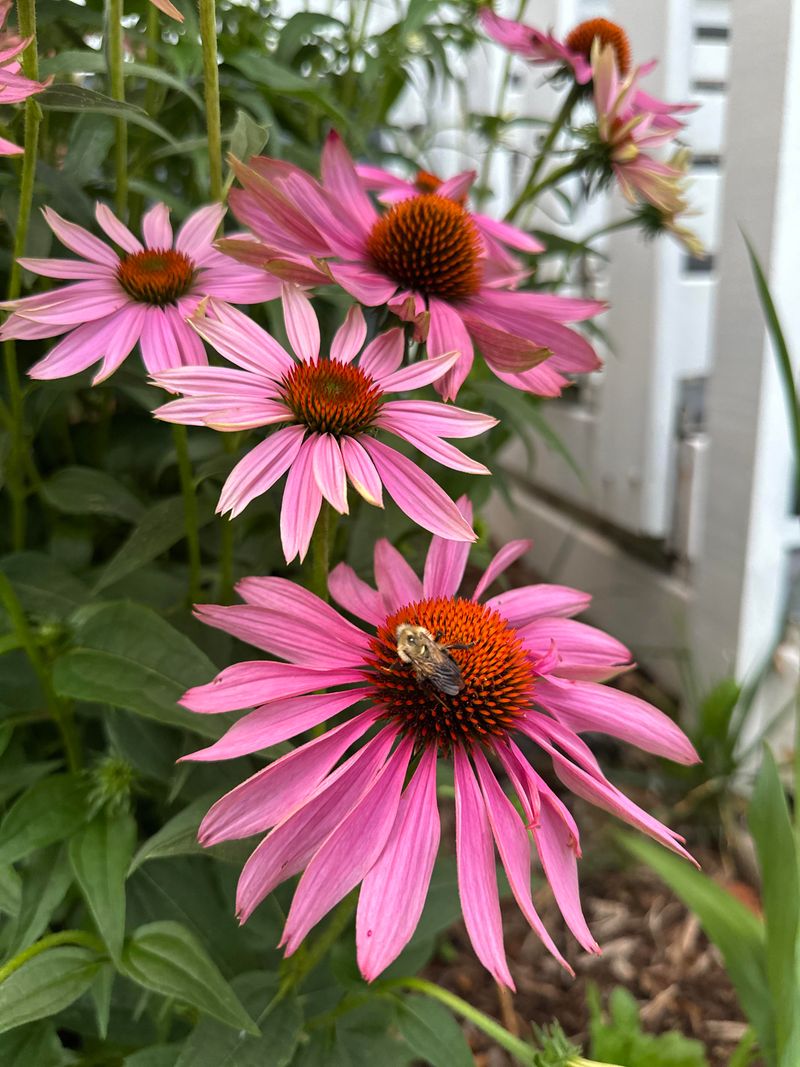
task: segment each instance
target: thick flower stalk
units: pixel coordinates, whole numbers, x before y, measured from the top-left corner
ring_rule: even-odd
[[[65,335],[29,372],[33,378],[52,379],[76,374],[102,359],[94,384],[104,380],[118,368],[138,342],[146,368],[153,374],[170,367],[207,363],[203,342],[186,321],[205,296],[246,305],[272,299],[280,293],[280,284],[262,271],[246,267],[215,250],[212,243],[226,210],[220,205],[212,205],[193,212],[173,237],[167,206],[158,203],[143,216],[144,244],[104,204],[96,204],[97,223],[116,248],[45,207],[44,217],[57,237],[78,259],[19,259],[24,268],[46,277],[75,281],[52,291],[0,304],[13,312],[0,330],[0,338],[34,339]]]
[[[41,82],[28,78],[21,74],[21,64],[18,58],[29,44],[32,38],[24,38],[7,31],[2,31],[12,6],[12,0],[0,0],[0,105],[19,103],[44,90],[52,79]],[[20,155],[24,152],[22,148],[5,139],[0,138],[0,156]]]
[[[436,387],[446,399],[454,399],[471,369],[476,343],[493,373],[514,387],[543,395],[557,395],[568,382],[566,374],[594,371],[601,364],[589,342],[565,325],[597,314],[604,306],[593,300],[572,299],[549,293],[518,291],[517,286],[528,276],[504,246],[532,252],[539,244],[513,227],[495,223],[488,242],[486,217],[475,218],[464,202],[472,177],[461,175],[428,192],[402,199],[382,211],[373,204],[340,137],[332,132],[323,148],[320,183],[295,165],[259,156],[244,164],[234,159],[231,164],[243,188],[231,191],[230,203],[239,220],[251,229],[261,245],[225,240],[220,247],[245,262],[257,264],[301,285],[338,284],[361,303],[370,306],[386,305],[403,320],[414,323],[418,339],[425,339],[430,358],[457,350],[461,357]]]
[[[201,761],[229,759],[274,746],[331,720],[329,730],[267,766],[219,800],[203,819],[198,836],[204,846],[270,831],[250,856],[240,878],[236,907],[242,923],[278,884],[302,872],[281,940],[290,955],[332,906],[360,884],[356,929],[359,968],[367,981],[375,978],[397,957],[412,936],[421,915],[440,839],[436,784],[440,760],[454,771],[459,891],[465,923],[477,956],[499,982],[514,988],[504,952],[495,861],[496,847],[518,906],[550,952],[569,969],[536,912],[531,897],[531,839],[567,924],[586,951],[599,951],[582,913],[578,886],[579,830],[567,807],[529,762],[531,747],[548,756],[561,783],[582,798],[610,811],[685,857],[682,839],[631,801],[607,779],[581,732],[602,732],[688,765],[698,758],[689,741],[671,719],[639,698],[599,684],[630,666],[629,650],[603,632],[572,619],[591,599],[573,588],[533,584],[486,597],[497,577],[529,548],[529,541],[511,542],[496,555],[470,596],[459,596],[470,546],[433,537],[422,580],[385,539],[375,546],[375,589],[342,563],[330,574],[330,595],[357,624],[306,590],[282,578],[246,578],[238,585],[242,606],[199,605],[198,618],[276,657],[237,663],[183,696],[182,704],[199,715],[252,708],[213,745],[184,758]],[[435,646],[439,672],[425,668],[408,635]],[[523,816],[500,785],[500,775],[514,788]],[[466,522],[471,521],[471,507],[464,497],[458,502]]]
[[[197,315],[190,321],[199,334],[237,368],[199,367],[175,369],[154,376],[155,383],[183,397],[156,409],[157,418],[189,425],[204,425],[224,431],[270,427],[271,432],[238,463],[224,484],[217,510],[235,516],[287,473],[281,513],[281,535],[286,561],[305,556],[324,499],[339,513],[348,513],[347,482],[370,504],[383,507],[383,488],[417,524],[446,538],[470,541],[476,536],[453,501],[417,464],[375,436],[380,430],[395,435],[448,468],[483,475],[490,471],[442,438],[465,438],[478,435],[497,423],[490,417],[437,402],[390,398],[438,381],[459,359],[456,351],[403,367],[404,343],[402,327],[380,334],[364,347],[367,329],[360,307],[353,306],[334,338],[328,354],[321,356],[319,323],[309,300],[297,286],[286,282],[283,293],[284,319],[294,356],[241,312],[209,300],[205,316]]]

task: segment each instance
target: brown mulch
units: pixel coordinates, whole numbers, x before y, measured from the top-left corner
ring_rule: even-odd
[[[505,996],[477,960],[461,925],[451,931],[448,963],[439,959],[429,966],[427,976],[464,997],[473,1005],[498,1018],[511,1030],[526,1036],[531,1023],[546,1024],[557,1018],[567,1035],[582,1047],[587,1037],[586,988],[591,981],[599,987],[604,1004],[614,986],[624,986],[639,1002],[643,1029],[656,1034],[675,1029],[704,1043],[711,1067],[725,1067],[747,1026],[718,953],[702,932],[697,921],[651,872],[641,867],[587,872],[581,893],[587,919],[603,951],[599,958],[585,954],[565,932],[554,902],[546,889],[536,901],[541,915],[560,948],[577,973],[572,980],[542,946],[512,902],[504,904],[504,932],[510,967],[518,992]],[[479,1032],[469,1027],[465,1028],[479,1067],[508,1067],[513,1061]]]

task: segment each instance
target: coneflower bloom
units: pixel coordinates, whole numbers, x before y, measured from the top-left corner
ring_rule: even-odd
[[[27,78],[21,74],[21,64],[17,58],[29,44],[30,38],[22,38],[11,32],[5,31],[0,33],[0,104],[12,104],[20,102],[44,90],[52,79],[40,83]],[[0,156],[21,155],[24,149],[3,138],[0,138]],[[0,0],[0,31],[5,24],[12,5],[11,0]]]
[[[455,540],[474,540],[472,529],[448,495],[411,460],[376,437],[377,430],[396,435],[446,467],[471,473],[488,474],[489,470],[443,439],[475,437],[497,423],[492,417],[431,401],[391,399],[391,394],[409,391],[435,382],[452,367],[459,353],[451,353],[403,367],[404,333],[399,327],[376,336],[360,353],[368,331],[360,307],[353,306],[333,340],[328,358],[321,358],[319,325],[309,299],[291,282],[284,287],[283,306],[287,333],[297,359],[242,313],[209,300],[208,315],[190,320],[200,335],[238,368],[198,367],[169,370],[153,377],[156,384],[184,396],[155,410],[156,417],[169,421],[233,431],[248,428],[277,427],[236,465],[222,489],[217,511],[235,516],[288,472],[281,510],[281,537],[286,560],[305,557],[323,499],[341,514],[348,512],[347,481],[370,504],[383,507],[383,487],[408,516],[427,530]]]
[[[468,208],[440,190],[403,200],[381,213],[370,200],[340,137],[332,132],[322,152],[322,184],[292,164],[263,157],[252,158],[247,166],[235,160],[231,163],[243,187],[230,193],[232,211],[263,243],[261,263],[267,268],[303,285],[336,283],[368,307],[386,304],[402,319],[416,323],[418,339],[427,339],[427,355],[434,357],[455,350],[462,355],[436,388],[445,398],[454,400],[472,365],[477,342],[489,367],[501,379],[518,388],[545,395],[558,395],[567,381],[564,374],[591,371],[601,365],[589,342],[563,324],[588,318],[604,308],[600,303],[547,293],[515,291],[526,272],[509,269],[507,257],[495,258]],[[223,241],[221,248],[252,263],[257,254],[252,247]],[[497,232],[495,242],[510,243]]]
[[[204,846],[270,831],[248,859],[239,882],[236,908],[242,923],[277,885],[302,871],[281,940],[290,955],[319,920],[360,882],[356,932],[359,968],[367,981],[375,978],[398,956],[413,934],[422,911],[441,836],[435,780],[439,761],[454,768],[458,888],[466,927],[478,957],[498,981],[513,988],[504,950],[495,862],[495,846],[518,906],[551,953],[567,966],[535,910],[531,897],[531,838],[569,929],[588,952],[600,951],[581,912],[578,884],[579,831],[569,810],[531,764],[525,750],[534,747],[550,758],[558,780],[575,794],[610,811],[685,857],[682,839],[627,798],[605,776],[581,732],[602,732],[687,765],[698,759],[690,742],[670,719],[639,698],[598,683],[630,665],[628,649],[603,632],[572,619],[591,599],[577,590],[555,585],[528,585],[485,598],[494,580],[530,547],[528,542],[513,542],[497,553],[471,595],[458,596],[470,548],[434,537],[421,580],[395,548],[381,540],[375,548],[375,590],[342,563],[330,575],[331,596],[358,624],[299,586],[279,577],[246,578],[237,586],[244,605],[197,607],[198,618],[278,658],[237,663],[184,695],[182,705],[201,714],[253,708],[211,746],[184,758],[205,761],[228,759],[268,748],[331,720],[328,730],[257,772],[214,804],[200,825],[199,838]],[[460,685],[445,690],[398,656],[398,627],[422,628],[456,667]],[[524,818],[503,790],[501,778],[516,792]],[[471,519],[469,503],[459,500],[466,522]]]
[[[146,369],[153,374],[170,367],[207,363],[203,342],[186,321],[205,296],[245,305],[272,299],[280,294],[280,283],[263,271],[242,265],[217,251],[212,245],[226,209],[218,204],[205,206],[188,217],[174,237],[167,206],[157,203],[143,217],[144,244],[104,204],[97,203],[95,215],[100,228],[119,250],[48,208],[43,209],[45,220],[62,243],[80,259],[20,259],[24,268],[46,277],[75,280],[71,284],[43,293],[0,304],[13,312],[0,330],[0,338],[34,339],[65,335],[28,373],[35,379],[54,379],[76,374],[102,359],[94,384],[104,380],[117,369],[138,342]]]

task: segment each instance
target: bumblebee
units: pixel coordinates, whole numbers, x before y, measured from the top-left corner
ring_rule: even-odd
[[[440,644],[430,631],[423,627],[404,623],[397,627],[396,632],[397,654],[400,661],[411,666],[418,681],[427,683],[446,695],[455,696],[463,689],[465,684],[459,667],[450,653],[450,649],[469,649],[471,645],[456,643],[446,645]]]

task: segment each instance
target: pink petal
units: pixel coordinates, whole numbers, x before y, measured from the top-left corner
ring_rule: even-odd
[[[459,894],[466,928],[478,958],[500,984],[505,985],[513,991],[515,987],[507,966],[503,943],[501,916],[490,827],[484,803],[465,752],[457,745],[454,750],[456,837]]]
[[[107,318],[98,322],[88,323],[73,330],[50,350],[48,354],[30,368],[28,372],[30,377],[39,380],[48,380],[62,378],[82,371],[98,360],[97,340],[106,336],[111,332],[112,324]]]
[[[143,245],[135,235],[117,217],[106,205],[98,202],[95,209],[95,217],[99,226],[103,229],[107,236],[127,252],[133,254],[143,251]]]
[[[107,266],[94,263],[83,260],[67,259],[41,259],[24,257],[17,260],[23,268],[39,275],[51,278],[87,280],[92,279],[107,279],[113,274]]]
[[[362,675],[353,669],[341,667],[318,669],[304,665],[265,660],[239,662],[223,670],[210,683],[190,688],[178,703],[196,713],[213,714],[255,707],[287,698],[306,694],[318,689],[363,681]],[[197,616],[212,626],[218,625],[214,619],[205,619],[201,610]]]
[[[412,428],[413,424],[406,420],[381,413],[375,420],[375,425],[395,434],[410,443],[419,451],[447,467],[473,474],[490,474],[489,469],[483,464],[473,459],[457,448],[437,437]]]
[[[472,600],[479,600],[483,594],[506,569],[530,550],[532,544],[531,540],[517,540],[508,543],[496,553],[477,585],[472,596]]]
[[[422,913],[440,840],[440,828],[436,792],[436,749],[431,747],[425,751],[415,772],[400,801],[395,821],[383,851],[363,879],[356,919],[356,938],[359,968],[366,981],[372,981],[397,957],[412,937]]]
[[[24,148],[11,142],[4,138],[0,137],[0,157],[6,157],[19,156],[24,154]]]
[[[335,510],[341,514],[348,514],[346,473],[341,451],[337,439],[330,433],[317,434],[314,438],[312,465],[314,479],[324,499],[328,501]]]
[[[380,385],[384,392],[400,392],[424,387],[436,381],[458,362],[459,354],[453,351],[403,367],[382,379]]]
[[[425,598],[438,597],[454,597],[459,589],[465,571],[471,545],[465,542],[458,542],[434,536],[431,541],[424,566],[423,594]],[[472,524],[472,506],[467,496],[462,496],[456,503],[466,522]]]
[[[404,353],[404,332],[402,327],[397,327],[378,335],[367,345],[359,361],[359,365],[362,371],[371,376],[376,382],[380,383],[399,368],[402,362]]]
[[[472,218],[481,231],[485,231],[503,244],[531,254],[539,253],[545,249],[541,241],[508,223],[494,219],[483,214],[473,213]]]
[[[232,400],[255,400],[273,397],[278,394],[272,382],[259,373],[224,367],[201,366],[203,367],[183,367],[166,370],[153,377],[153,383],[172,393],[179,393],[189,397],[225,398],[226,394]]]
[[[309,300],[300,288],[291,284],[283,284],[282,289],[282,298],[286,331],[293,350],[303,361],[314,363],[318,361],[320,348],[320,338],[319,323]]]
[[[402,510],[419,525],[433,533],[454,540],[473,541],[477,539],[469,524],[464,520],[455,504],[434,481],[411,461],[400,453],[379,441],[365,437],[362,442],[373,460],[386,490]]]
[[[253,711],[238,721],[215,744],[182,757],[182,760],[201,761],[225,760],[260,751],[285,741],[315,727],[361,700],[368,698],[372,690],[365,688],[357,688],[342,692],[317,694],[274,701]]]
[[[321,172],[325,191],[332,195],[337,206],[347,212],[362,237],[366,237],[378,217],[357,176],[353,162],[338,133],[332,130],[327,137],[321,156]]]
[[[352,889],[361,881],[381,854],[395,820],[407,769],[415,741],[407,736],[380,770],[364,794],[325,840],[303,873],[294,896],[281,941],[287,956],[294,953],[311,928]]]
[[[553,357],[553,352],[545,346],[483,322],[477,316],[464,314],[464,319],[472,337],[478,344],[487,363],[493,370],[511,374],[519,374],[535,367]]]
[[[339,442],[345,467],[348,478],[355,489],[366,501],[374,506],[383,508],[383,488],[379,475],[371,458],[357,439],[352,437],[342,437]]]
[[[130,353],[140,338],[146,315],[146,308],[142,306],[132,306],[113,316],[113,327],[105,338],[102,350],[103,360],[100,368],[93,378],[92,384],[96,385],[105,380],[114,373]]]
[[[377,626],[382,623],[386,615],[380,594],[356,575],[355,571],[343,561],[331,571],[328,581],[328,588],[333,599],[345,610],[371,624]]]
[[[280,296],[281,284],[279,279],[263,272],[244,271],[238,276],[230,272],[222,273],[217,267],[202,269],[197,276],[194,286],[194,292],[202,296],[208,296],[239,304],[247,304],[268,302]]]
[[[429,302],[430,312],[430,322],[427,340],[427,352],[430,357],[435,357],[443,353],[455,351],[459,353],[459,359],[452,369],[440,382],[437,389],[446,400],[455,400],[458,393],[472,366],[474,355],[472,340],[461,316],[454,308],[440,300],[431,298]]]
[[[163,13],[180,23],[184,23],[184,16],[176,6],[169,0],[150,0],[151,3]]]
[[[46,221],[63,245],[78,255],[98,264],[102,264],[115,270],[118,266],[120,261],[119,256],[107,245],[83,228],[64,219],[50,207],[44,207],[42,211]]]
[[[169,402],[153,410],[154,417],[169,422],[195,426],[206,426],[222,432],[230,432],[247,429],[261,428],[281,423],[294,421],[294,414],[282,404],[268,400],[250,400],[234,396],[218,397],[190,397]]]
[[[322,843],[335,829],[364,793],[385,761],[396,735],[396,726],[385,728],[324,781],[298,809],[284,818],[257,848],[246,863],[241,875],[237,892],[237,914],[244,923],[260,901],[279,884],[303,869]],[[332,731],[319,740],[329,738]]]
[[[201,844],[207,847],[222,841],[247,837],[283,820],[312,794],[348,748],[363,736],[377,718],[377,712],[373,709],[327,732],[320,737],[297,748],[247,779],[216,802],[205,816],[197,833]]]
[[[463,199],[469,192],[477,177],[477,172],[474,170],[468,170],[460,173],[442,182],[436,190],[436,195],[445,198],[457,200]]]
[[[140,341],[142,358],[146,368],[152,376],[156,376],[160,371],[181,366],[182,362],[181,353],[171,326],[171,321],[162,307],[147,306]]]
[[[142,228],[146,246],[151,249],[163,250],[172,248],[173,240],[173,234],[169,219],[170,211],[164,203],[157,203],[145,213],[142,219]]]
[[[194,312],[195,308],[191,306],[187,297],[177,306],[168,306],[164,309],[175,341],[180,360],[181,366],[200,366],[208,363],[206,351],[201,339],[188,323],[185,318]]]
[[[292,561],[296,555],[303,561],[307,553],[322,503],[322,497],[313,475],[314,437],[303,441],[289,473],[284,491],[280,521],[281,542],[287,563]]]
[[[330,358],[343,363],[350,363],[360,351],[366,337],[367,329],[366,322],[359,305],[355,304],[349,308],[344,322],[335,334],[331,345]]]
[[[635,696],[596,683],[569,681],[557,685],[540,678],[536,686],[536,702],[575,732],[600,732],[619,738],[644,750],[687,765],[698,762],[699,758],[689,739],[669,717],[648,703]]]
[[[551,640],[555,641],[559,655],[558,674],[563,676],[586,677],[593,681],[596,670],[602,674],[609,669],[629,664],[631,657],[629,650],[614,638],[600,630],[574,620],[549,618],[536,620],[521,627],[517,631],[527,650],[535,656],[546,655]]]
[[[491,598],[484,603],[497,611],[515,628],[522,627],[535,620],[545,616],[554,617],[569,617],[586,609],[592,600],[591,595],[569,587],[547,584],[537,584],[512,589]]]
[[[406,425],[418,433],[425,433],[446,438],[467,438],[479,435],[498,424],[498,420],[490,416],[434,401],[404,400],[386,401],[381,408],[382,415],[391,416],[396,426]]]
[[[494,839],[514,897],[525,918],[550,952],[570,974],[575,974],[555,945],[534,907],[531,895],[531,859],[528,833],[512,803],[502,790],[482,751],[476,747],[473,756]]]
[[[377,306],[385,303],[393,296],[397,289],[397,283],[361,264],[331,263],[327,266],[335,282],[362,304],[369,306]]]
[[[182,225],[178,231],[175,241],[175,248],[186,255],[201,267],[212,248],[212,243],[225,214],[225,207],[220,204],[212,204],[193,212]]]
[[[90,279],[59,288],[48,293],[27,298],[12,304],[18,315],[36,322],[57,327],[61,330],[110,316],[133,303],[128,295],[114,282],[104,279]]]
[[[191,326],[224,357],[244,369],[278,380],[293,369],[295,362],[289,354],[277,341],[242,312],[228,305],[213,301],[207,306],[210,314],[203,317],[197,314],[191,318]]]
[[[290,426],[278,430],[253,448],[234,468],[223,486],[217,508],[220,513],[230,512],[232,518],[239,514],[253,499],[269,489],[290,467],[296,458],[303,442],[305,428],[300,426]]]
[[[398,550],[386,538],[381,538],[376,543],[374,551],[374,567],[376,582],[384,608],[384,617],[395,612],[404,606],[423,599],[423,585],[411,567]]]

